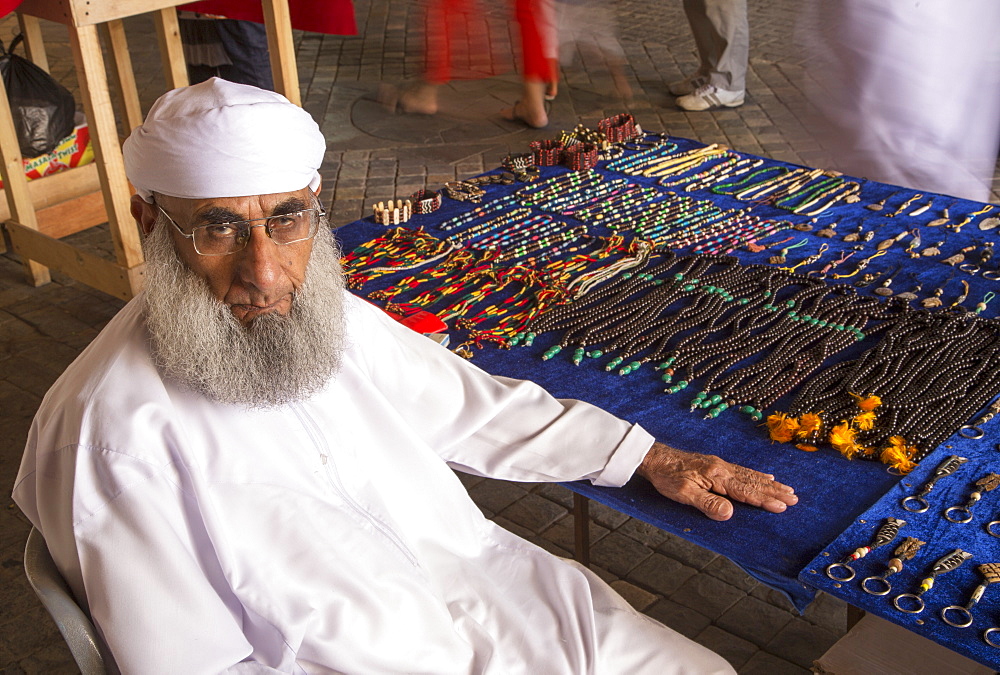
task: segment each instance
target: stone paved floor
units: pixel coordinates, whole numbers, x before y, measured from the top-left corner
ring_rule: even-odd
[[[350,38],[297,33],[297,53],[304,105],[320,122],[330,144],[323,167],[325,200],[333,200],[333,221],[341,225],[368,214],[371,203],[490,169],[510,150],[522,151],[530,140],[549,136],[553,132],[530,130],[502,120],[496,112],[517,99],[518,81],[509,68],[515,33],[503,3],[484,4],[477,35],[488,35],[489,57],[470,49],[462,70],[495,74],[488,79],[460,80],[442,89],[442,111],[437,117],[393,115],[375,100],[380,84],[398,86],[416,80],[421,68],[417,7],[414,1],[355,0],[361,36]],[[793,162],[811,164],[820,150],[803,122],[802,83],[809,69],[789,38],[796,20],[796,0],[751,3],[752,48],[747,103],[738,109],[688,114],[674,107],[664,85],[696,67],[696,54],[679,4],[648,0],[616,0],[616,9],[633,97],[628,103],[607,94],[613,90],[605,58],[579,50],[574,61],[564,66],[561,90],[551,109],[551,129],[567,128],[628,109],[645,127]],[[845,631],[845,604],[823,594],[799,617],[781,595],[756,582],[726,559],[600,505],[591,504],[593,568],[642,611],[722,654],[742,673],[802,673]],[[5,492],[12,486],[32,415],[49,386],[123,304],[57,273],[50,285],[35,289],[24,284],[18,259],[9,252],[0,256],[0,482]],[[0,514],[0,673],[76,671],[55,626],[35,599],[23,578],[22,551],[29,525],[8,497]],[[526,485],[463,477],[471,495],[490,518],[561,556],[573,549],[572,494],[560,486]],[[164,88],[151,20],[142,17],[126,21],[144,110]],[[64,30],[48,23],[44,27],[53,76],[75,90],[71,56]],[[110,257],[110,240],[102,227],[73,236],[75,242]],[[10,17],[0,20],[0,38],[8,42],[17,25]],[[1000,201],[1000,181],[994,180],[993,201]]]

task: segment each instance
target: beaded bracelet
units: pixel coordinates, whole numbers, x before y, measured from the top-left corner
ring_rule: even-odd
[[[561,163],[563,152],[563,145],[560,141],[552,140],[544,140],[540,141],[534,141],[529,144],[532,151],[535,165],[540,167],[543,166],[555,166]]]
[[[565,149],[563,155],[563,161],[566,166],[575,171],[588,170],[596,166],[598,159],[598,149],[594,144],[588,143],[579,143]]]
[[[407,222],[410,218],[413,211],[411,200],[389,200],[388,203],[380,202],[377,204],[373,205],[373,214],[376,222],[385,226],[396,225]]]
[[[420,190],[410,196],[408,201],[412,202],[414,206],[414,212],[418,214],[428,214],[433,212],[440,208],[442,201],[441,193],[439,191],[425,190]]]
[[[479,187],[467,181],[454,181],[445,183],[445,191],[451,199],[459,201],[471,201],[477,203],[482,201],[485,191]]]
[[[598,129],[603,132],[607,139],[611,143],[619,143],[633,139],[638,135],[636,129],[634,117],[630,114],[625,113],[602,119],[598,124]]]
[[[534,156],[530,153],[513,153],[508,155],[502,160],[501,165],[505,168],[515,172],[523,170],[533,165]]]

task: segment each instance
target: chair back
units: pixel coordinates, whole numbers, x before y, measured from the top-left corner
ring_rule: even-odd
[[[81,609],[53,560],[41,533],[34,526],[28,536],[24,557],[25,571],[30,585],[55,622],[83,675],[103,675],[107,672],[99,647],[100,639],[87,613]]]

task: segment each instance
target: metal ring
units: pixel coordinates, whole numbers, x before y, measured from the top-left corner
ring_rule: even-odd
[[[886,578],[878,576],[871,576],[864,579],[861,583],[861,587],[866,593],[877,596],[883,596],[888,594],[891,590],[891,584]],[[868,583],[873,581],[880,582],[886,585],[885,586],[884,590],[879,591],[868,589]]]
[[[901,503],[903,509],[909,512],[916,513],[923,513],[927,511],[929,507],[929,503],[921,496],[911,495],[903,499]],[[912,500],[922,505],[922,508],[910,508],[907,503]]]
[[[1000,280],[1000,271],[995,271],[991,270],[983,273],[982,277],[986,279],[995,281]]]
[[[944,516],[949,522],[961,524],[967,523],[971,521],[973,517],[970,508],[963,506],[952,506],[944,511]],[[958,519],[951,517],[950,512],[954,511],[964,511],[968,516],[963,520]]]
[[[941,618],[948,625],[959,628],[965,628],[971,626],[973,622],[973,618],[971,612],[965,607],[954,605],[945,607],[941,611]],[[947,615],[949,611],[956,611],[962,613],[967,617],[967,621],[961,622],[961,623],[950,620]]]
[[[985,528],[988,534],[995,537],[1000,538],[1000,533],[993,530],[993,526],[1000,524],[1000,520],[996,520],[990,522],[986,524]]]
[[[904,593],[897,596],[893,599],[893,603],[897,610],[905,613],[916,614],[922,612],[925,606],[924,602],[920,596],[910,593]],[[918,605],[919,605],[917,609],[905,609],[901,607],[899,602],[901,598],[912,598],[917,601]]]
[[[992,641],[994,633],[1000,634],[1000,628],[994,627],[986,630],[983,635],[983,640],[988,644],[993,647],[1000,648],[1000,642],[996,642]]]
[[[959,265],[959,269],[964,272],[974,275],[979,271],[980,267],[972,263],[964,263]]]
[[[845,563],[837,563],[833,563],[828,566],[825,571],[827,576],[834,581],[842,582],[848,582],[855,578],[855,570]],[[841,568],[846,569],[850,575],[842,578],[832,574],[832,570]]]
[[[976,425],[965,425],[960,428],[959,433],[961,436],[968,439],[977,440],[983,437],[985,433],[981,428]],[[970,430],[970,434],[966,432]]]

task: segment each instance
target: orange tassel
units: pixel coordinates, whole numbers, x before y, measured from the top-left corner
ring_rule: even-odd
[[[859,452],[860,448],[855,441],[857,431],[848,425],[847,421],[843,421],[831,430],[829,437],[829,441],[833,447],[847,458],[852,459]]]
[[[916,446],[907,446],[905,441],[902,437],[896,436],[890,437],[890,444],[880,453],[880,458],[882,462],[891,466],[903,474],[909,473],[916,465],[912,460],[917,451]]]
[[[873,429],[876,421],[876,416],[873,410],[861,413],[855,417],[852,422],[859,430],[866,431]]]
[[[881,405],[881,399],[877,396],[873,394],[869,394],[866,398],[849,392],[850,396],[854,397],[860,409],[864,412],[871,412],[877,407]]]
[[[800,416],[798,421],[799,427],[795,435],[799,439],[805,439],[819,433],[823,425],[823,421],[819,414],[815,413],[805,413]]]
[[[776,413],[769,416],[766,422],[770,436],[773,441],[784,442],[790,442],[798,428],[799,424],[795,419],[789,417],[784,413]]]
[[[818,451],[818,447],[813,445],[804,444],[800,443],[801,444],[796,444],[796,448],[806,452],[814,452]]]

